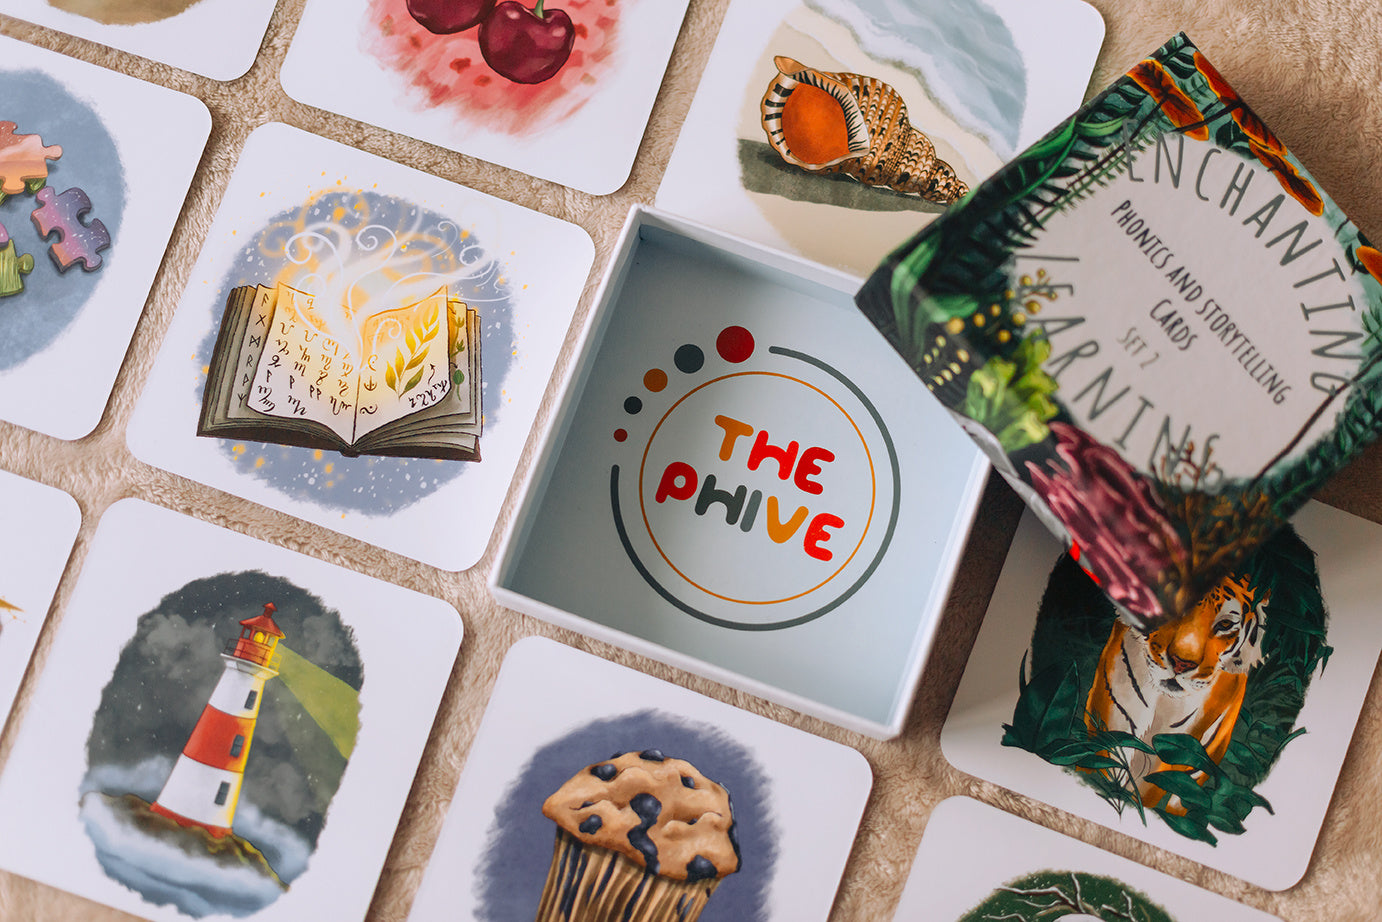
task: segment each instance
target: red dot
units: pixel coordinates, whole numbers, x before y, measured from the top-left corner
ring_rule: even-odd
[[[728,327],[721,331],[716,340],[716,348],[721,357],[725,360],[732,363],[740,363],[748,359],[753,353],[755,344],[752,334],[744,327],[735,325]]]
[[[625,429],[619,428],[612,434],[617,442],[625,442],[629,435]]]

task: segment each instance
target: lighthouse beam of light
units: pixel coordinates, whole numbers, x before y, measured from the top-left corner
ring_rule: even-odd
[[[323,730],[339,753],[348,760],[353,750],[359,728],[359,692],[348,684],[327,672],[280,643],[277,648],[282,656],[278,678],[318,726]]]

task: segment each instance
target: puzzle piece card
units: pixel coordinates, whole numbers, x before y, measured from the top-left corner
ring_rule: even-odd
[[[578,227],[275,122],[256,130],[246,145],[127,432],[131,451],[151,464],[438,567],[462,571],[477,562],[487,544],[594,258],[593,241]]]
[[[543,2],[455,2],[432,0],[309,0],[280,75],[285,91],[295,100],[599,196],[617,191],[628,179],[689,0],[547,0]]]
[[[255,60],[277,0],[0,0],[0,12],[217,80],[234,80],[247,72]]]
[[[0,867],[155,922],[213,917],[262,920],[363,919],[461,642],[462,625],[455,609],[441,601],[135,500],[122,500],[105,512],[0,780],[0,828],[42,830],[42,835],[0,837]]]
[[[968,798],[954,797],[941,802],[932,812],[895,917],[900,922],[925,919],[934,922],[981,922],[1001,919],[1010,922],[1041,922],[1047,920],[1127,920],[1131,922],[1271,922],[1276,918]]]
[[[1314,502],[1188,613],[1145,633],[1117,620],[1111,602],[1029,511],[1020,524],[942,734],[942,752],[958,769],[1274,891],[1293,887],[1305,873],[1382,647],[1382,620],[1375,615],[1381,590],[1382,526]]]
[[[0,506],[10,527],[0,529],[0,727],[9,713],[68,560],[81,522],[81,513],[74,499],[63,491],[0,470]]]
[[[207,107],[195,98],[0,36],[0,418],[63,439],[81,439],[99,422],[207,140],[211,122]]]
[[[861,276],[965,192],[1076,109],[1082,101],[1105,33],[1098,11],[1081,0],[965,0],[944,4],[903,4],[890,0],[738,0],[730,5],[656,198],[658,207]]]
[[[468,919],[580,922],[620,918],[652,922],[810,922],[827,919],[872,783],[871,769],[860,753],[546,639],[532,637],[514,644],[505,661],[410,916],[411,920]]]

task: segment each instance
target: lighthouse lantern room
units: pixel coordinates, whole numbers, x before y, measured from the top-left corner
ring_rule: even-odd
[[[222,652],[223,670],[220,679],[151,810],[186,826],[199,826],[218,838],[230,833],[265,683],[278,674],[277,667],[281,655],[276,646],[285,635],[272,618],[277,606],[268,602],[260,615],[241,621],[241,632]]]

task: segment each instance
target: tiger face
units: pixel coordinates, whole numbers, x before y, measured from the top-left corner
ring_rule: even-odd
[[[1227,577],[1189,612],[1142,635],[1147,665],[1159,693],[1176,699],[1209,688],[1221,673],[1245,674],[1262,659],[1261,642],[1266,622],[1266,599],[1255,601],[1255,591],[1249,589],[1246,577]]]

